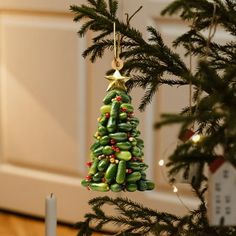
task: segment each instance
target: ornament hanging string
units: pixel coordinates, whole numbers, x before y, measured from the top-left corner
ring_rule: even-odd
[[[213,7],[213,13],[211,21],[209,28],[208,39],[207,37],[206,46],[206,51],[204,59],[207,60],[208,57],[210,52],[210,45],[213,38],[216,32],[217,26],[216,9],[216,5],[214,2]],[[197,101],[196,107],[197,106],[198,106],[202,92],[201,87],[198,92]]]
[[[192,90],[193,85],[192,84],[192,80],[190,80],[189,87],[189,115],[191,116],[193,112],[192,106],[193,108],[193,103],[192,99],[193,95],[192,91],[193,89]],[[192,66],[193,68],[192,63],[192,45],[190,41],[189,44],[190,48],[189,63],[189,68],[191,75],[192,73]],[[196,15],[193,20],[193,24],[191,26],[192,29],[196,28],[194,27],[196,18]],[[194,129],[194,122],[191,127],[191,129],[195,130]]]
[[[121,38],[120,34],[117,34],[116,31],[116,24],[117,23],[113,22],[113,31],[114,49],[114,60],[112,62],[112,68],[116,70],[118,70],[122,69],[124,64],[122,60],[120,58],[120,54],[122,50],[121,46],[121,42],[123,38],[123,35]],[[144,7],[142,6],[140,6],[130,17],[128,13],[125,14],[127,18],[126,20],[127,22],[127,27],[131,26],[130,25],[130,22],[135,15]]]
[[[116,24],[114,21],[113,26],[113,36],[114,50],[114,60],[118,59],[117,58],[118,53],[116,45],[117,44],[116,39]]]
[[[208,36],[206,42],[206,49],[204,58],[206,61],[208,57],[210,52],[210,45],[213,38],[216,32],[217,26],[216,8],[216,4],[214,2],[213,7],[213,13],[211,21],[209,28],[209,31]],[[192,81],[190,81],[189,86],[189,104],[190,114],[192,114],[192,106],[193,108],[192,99]],[[190,42],[190,51],[189,64],[190,72],[192,72],[192,46]],[[196,106],[195,111],[197,110],[198,104],[199,104],[202,91],[203,90],[199,89],[198,92],[196,100]],[[192,25],[192,29],[195,29],[195,18]],[[194,124],[193,123],[192,128],[194,128]]]
[[[113,75],[108,76],[104,77],[110,81],[110,83],[108,86],[107,91],[108,91],[112,89],[117,88],[127,91],[125,84],[129,79],[129,77],[123,76],[120,74],[119,70],[123,68],[124,63],[123,62],[120,58],[120,54],[121,48],[120,43],[121,39],[119,34],[116,33],[116,24],[117,23],[113,22],[113,34],[114,52],[114,57],[111,63],[111,66],[115,71]]]
[[[192,82],[190,79],[189,88],[189,110],[190,108],[189,112],[191,116],[192,113]],[[192,75],[192,47],[190,43],[190,51],[189,62],[190,72]],[[194,128],[194,124],[193,123],[192,128]]]
[[[120,49],[121,49],[120,45],[121,37],[120,39],[120,34],[117,34],[116,31],[116,24],[114,21],[113,26],[113,32],[114,48],[114,58],[112,62],[112,68],[116,70],[119,70],[123,68],[123,61],[120,59],[119,54],[120,56]]]
[[[206,48],[206,52],[205,59],[206,57],[206,60],[209,55],[210,49],[210,45],[211,41],[214,36],[216,32],[217,26],[216,11],[216,5],[214,2],[213,7],[213,14],[211,22],[209,29],[209,33],[208,35]]]

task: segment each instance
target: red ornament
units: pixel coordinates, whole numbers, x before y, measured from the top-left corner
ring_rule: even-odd
[[[120,152],[120,150],[117,146],[115,149],[115,152]]]
[[[115,144],[117,142],[113,139],[111,139],[110,143],[113,144]]]
[[[87,161],[86,166],[91,167],[92,163],[93,162],[88,162]]]
[[[92,178],[92,176],[88,176],[90,175],[86,176],[86,180],[91,180]]]
[[[128,169],[128,174],[131,174],[133,172],[132,169]]]
[[[121,100],[122,102],[122,97],[121,96],[117,96],[116,99],[116,101],[120,102]]]
[[[114,150],[116,150],[116,147],[113,145],[110,147]]]
[[[187,129],[185,130],[180,134],[178,138],[183,142],[185,142],[189,140],[195,133],[194,131],[190,129]]]
[[[126,112],[127,110],[128,109],[124,107],[120,109],[123,111],[121,112]]]
[[[110,118],[110,113],[107,112],[105,115],[106,118]]]
[[[116,158],[115,154],[111,154],[110,157],[111,158]]]

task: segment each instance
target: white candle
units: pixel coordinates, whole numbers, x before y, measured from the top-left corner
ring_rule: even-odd
[[[47,197],[46,196],[45,207],[45,236],[56,236],[56,228],[57,224],[56,213],[57,212],[56,205],[56,199],[53,193],[51,193],[51,195]]]

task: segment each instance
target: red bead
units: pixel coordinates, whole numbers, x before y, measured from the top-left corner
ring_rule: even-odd
[[[116,158],[115,154],[111,154],[110,157],[112,158]]]
[[[128,173],[131,174],[133,172],[132,169],[128,169]]]
[[[120,152],[120,150],[117,146],[115,149],[116,152]]]
[[[86,176],[87,181],[88,180],[91,180],[92,178],[92,177],[88,175],[89,176]]]
[[[122,97],[121,96],[117,96],[116,99],[119,103],[122,99]]]
[[[106,118],[110,118],[110,113],[106,113],[105,116]]]
[[[124,107],[120,109],[123,111],[124,112],[128,111],[127,110],[127,108]]]
[[[113,144],[115,144],[117,142],[113,139],[111,139],[110,143]]]
[[[91,167],[92,163],[93,162],[88,162],[87,161],[86,166]]]

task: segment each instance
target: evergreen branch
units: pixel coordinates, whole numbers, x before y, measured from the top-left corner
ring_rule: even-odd
[[[174,223],[180,219],[173,215],[166,213],[160,213],[145,207],[128,199],[118,198],[114,199],[107,197],[100,197],[90,200],[89,204],[92,205],[92,209],[94,213],[87,214],[84,216],[88,219],[83,223],[81,222],[77,223],[77,227],[81,229],[80,230],[81,235],[87,235],[85,225],[89,228],[87,222],[95,224],[95,229],[100,229],[108,223],[112,223],[119,226],[125,226],[123,231],[115,235],[128,235],[132,234],[145,235],[151,232],[155,234],[158,232],[160,233],[167,232],[171,232],[175,231]],[[109,216],[105,214],[101,208],[106,205],[112,205],[119,213],[121,210],[121,215]]]
[[[147,83],[146,76],[140,75],[133,75],[132,79],[129,82],[128,86],[133,88],[134,87],[141,87],[145,89],[147,85]],[[158,79],[158,83],[161,85],[163,84],[167,84],[171,86],[182,86],[188,84],[184,81],[171,79]],[[157,81],[157,78],[156,79]]]
[[[187,32],[179,36],[173,43],[174,47],[183,46],[186,51],[185,55],[197,56],[204,59],[199,62],[194,72],[190,71],[179,55],[164,43],[160,33],[152,27],[146,27],[150,37],[145,41],[141,32],[130,26],[130,21],[137,11],[130,17],[127,14],[127,23],[117,19],[118,0],[88,0],[88,5],[72,6],[71,10],[76,14],[74,20],[83,23],[78,33],[81,38],[90,30],[94,31],[96,35],[93,39],[93,44],[85,51],[83,55],[93,61],[102,56],[107,49],[113,50],[113,38],[111,38],[113,22],[115,22],[117,31],[122,35],[121,47],[123,51],[120,56],[126,63],[121,71],[132,78],[128,83],[128,88],[140,87],[145,90],[140,107],[141,111],[151,101],[155,93],[161,85],[180,86],[192,84],[194,88],[193,101],[194,105],[183,108],[180,114],[163,114],[160,121],[154,127],[159,128],[165,125],[181,124],[180,133],[194,123],[197,133],[202,135],[201,141],[195,144],[190,140],[178,146],[170,156],[167,165],[169,169],[169,176],[172,180],[177,172],[189,169],[192,164],[198,164],[197,174],[191,184],[193,191],[201,202],[198,208],[190,212],[183,217],[178,217],[171,214],[163,213],[152,210],[130,200],[120,198],[114,199],[107,197],[91,199],[90,204],[94,212],[85,216],[85,222],[78,222],[77,227],[81,229],[79,235],[92,235],[91,222],[98,231],[111,222],[123,229],[115,235],[151,235],[202,236],[211,236],[232,235],[236,234],[236,227],[210,227],[207,218],[207,211],[205,201],[206,184],[207,179],[204,175],[203,170],[204,166],[210,164],[217,156],[216,147],[221,146],[227,160],[236,166],[236,129],[235,125],[236,115],[235,109],[236,105],[236,45],[235,41],[236,31],[236,2],[232,0],[175,0],[161,13],[166,14],[178,14],[185,21],[192,24]],[[231,41],[224,43],[215,42],[204,36],[204,31],[215,30],[218,25],[231,35]],[[106,215],[104,208],[107,204],[115,208],[116,215]],[[171,75],[169,80],[165,78],[166,74]]]
[[[78,34],[81,36],[79,37],[83,37],[91,26],[93,23],[94,25],[94,20],[90,20],[92,21],[89,21],[82,25],[82,26],[78,32]]]
[[[108,48],[113,48],[113,41],[111,40],[103,40],[101,41],[96,43],[89,47],[84,51],[82,55],[84,56],[82,57],[86,57],[91,54],[91,61],[94,62],[95,62],[96,58],[98,57],[102,57],[104,55],[104,51]]]
[[[162,11],[162,16],[167,14],[171,15],[175,14],[179,14],[182,19],[186,21],[194,20],[194,28],[198,30],[198,31],[206,29],[210,27],[211,23],[211,18],[213,13],[214,3],[216,7],[216,14],[218,24],[222,25],[231,34],[235,36],[236,35],[235,30],[236,26],[235,11],[236,13],[235,6],[236,5],[234,1],[222,1],[216,0],[212,1],[202,0],[177,0],[172,3],[166,8]]]
[[[151,102],[152,98],[156,92],[159,85],[157,78],[156,80],[151,82],[151,86],[148,88],[147,88],[145,93],[142,99],[141,98],[141,103],[139,107],[139,110],[142,111],[144,110],[147,104]]]
[[[186,123],[191,124],[195,119],[196,118],[191,116],[185,115],[185,116],[178,114],[169,114],[165,113],[161,115],[161,121],[156,123],[154,126],[154,128],[160,128],[165,125],[175,124],[180,123]]]
[[[142,206],[141,204],[135,203],[127,199],[119,198],[114,199],[107,197],[101,197],[95,198],[90,201],[90,204],[100,206],[100,207],[107,204],[114,207],[118,207],[118,209],[121,205],[123,209],[125,205],[129,209],[139,209],[148,217],[149,213],[151,213],[150,218],[147,222],[129,218],[129,213],[125,214],[125,217],[120,215],[119,216],[119,212],[113,216],[104,215],[102,219],[96,212],[97,209],[93,209],[95,214],[86,214],[86,221],[77,223],[77,227],[81,229],[78,235],[82,235],[86,236],[91,235],[91,229],[93,233],[95,230],[90,228],[89,223],[95,224],[95,228],[98,224],[100,229],[101,224],[104,226],[108,223],[113,223],[114,225],[125,226],[123,229],[114,235],[121,235],[125,236],[130,235],[149,235],[150,233],[154,235],[160,235],[165,234],[165,235],[188,236],[192,235],[195,236],[204,235],[201,233],[205,232],[210,233],[208,235],[218,235],[218,232],[222,232],[223,228],[230,236],[229,232],[235,232],[236,227],[228,228],[223,227],[219,228],[211,228],[208,223],[206,211],[206,207],[203,196],[206,189],[204,186],[202,189],[197,188],[193,186],[195,192],[202,202],[198,209],[191,211],[186,215],[182,217],[177,217],[171,214],[165,213],[160,213],[149,209]],[[152,218],[152,214],[156,216],[156,218]],[[139,214],[140,218],[143,214]],[[103,220],[104,224],[101,223],[102,222]]]
[[[212,9],[213,4],[208,2],[209,1],[201,0],[177,0],[167,6],[161,13],[163,15],[169,14],[170,15],[176,14],[177,15],[178,13],[183,20],[187,20],[192,19],[195,14],[195,12],[199,11],[199,14],[203,13],[205,11],[209,13],[209,12],[213,12],[213,7]]]
[[[147,31],[151,33],[151,37],[149,37],[149,41],[152,42],[152,41],[158,45],[160,45],[160,47],[165,47],[165,45],[163,41],[160,33],[159,32],[158,33],[156,29],[150,26],[148,28],[147,26]]]
[[[94,37],[92,40],[94,44],[98,43],[99,45],[99,41],[103,41],[101,40],[106,41],[103,39],[107,37],[106,36],[110,35],[112,32],[111,28],[110,30],[106,30],[108,31],[102,33],[99,35]],[[104,50],[106,49],[105,47]],[[98,57],[100,56],[95,56]]]
[[[151,34],[151,38],[146,42],[142,37],[142,33],[116,18],[114,13],[117,9],[117,1],[109,2],[109,11],[106,3],[105,5],[103,1],[93,1],[89,3],[93,6],[82,5],[81,7],[73,6],[70,8],[75,14],[74,20],[77,21],[85,20],[85,22],[80,29],[79,34],[82,37],[87,30],[91,30],[97,32],[98,34],[93,40],[94,44],[87,49],[82,55],[86,57],[90,55],[90,59],[93,63],[98,57],[103,57],[104,52],[107,48],[112,49],[111,40],[105,38],[111,34],[112,22],[116,22],[116,28],[124,37],[126,42],[122,43],[123,50],[122,57],[124,58],[129,62],[138,58],[142,57],[142,63],[145,63],[149,66],[156,61],[156,65],[154,65],[158,74],[154,77],[162,80],[163,85],[167,80],[162,79],[163,71],[167,71],[168,73],[176,75],[180,78],[183,73],[189,73],[184,63],[177,53],[172,52],[170,48],[165,45],[161,37],[160,33],[156,31],[153,27],[148,27],[147,29]],[[145,92],[145,95],[141,103],[140,108],[144,109],[145,105],[149,103],[155,91],[151,89]],[[130,74],[134,71],[142,71],[144,67],[137,66],[133,63],[129,63],[125,67]],[[147,83],[146,88],[150,82],[150,87],[157,83],[154,80],[150,81],[151,73],[152,73],[150,69],[148,72],[146,68],[145,74]],[[113,10],[111,14],[111,4],[113,6]],[[159,86],[155,86],[156,90]],[[147,102],[143,100],[148,99]]]

